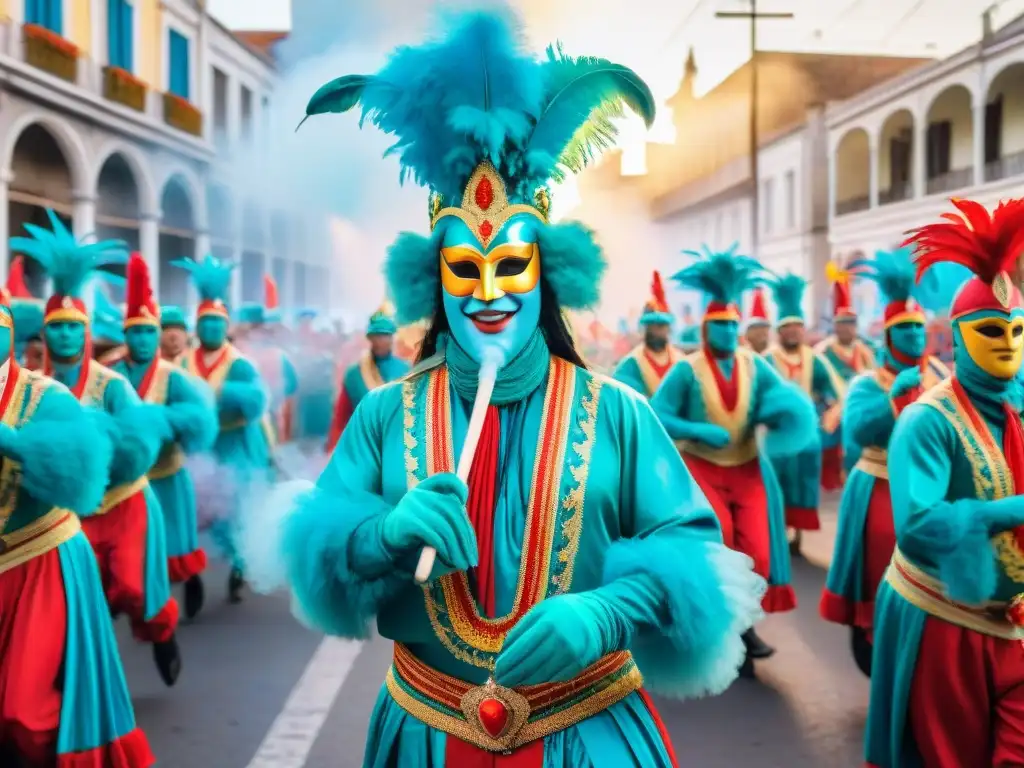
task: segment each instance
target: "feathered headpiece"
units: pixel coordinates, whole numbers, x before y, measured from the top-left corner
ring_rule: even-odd
[[[367,329],[367,335],[394,335],[397,331],[397,327],[394,309],[390,302],[384,301],[381,305],[370,318]]]
[[[884,328],[907,322],[925,323],[926,318],[915,297],[915,267],[910,248],[905,247],[892,251],[878,250],[873,259],[863,259],[855,261],[850,265],[851,272],[875,282],[886,303],[884,314]]]
[[[770,321],[767,314],[763,290],[762,286],[758,286],[753,290],[753,295],[750,312],[746,322],[746,328],[770,326]]]
[[[235,267],[234,262],[224,261],[208,253],[201,261],[185,258],[173,261],[172,265],[183,269],[188,272],[200,298],[200,302],[197,312],[197,318],[208,316],[220,317],[226,320],[230,319],[227,307],[227,301],[232,271]]]
[[[1007,272],[1016,270],[1017,261],[1024,252],[1024,198],[1000,202],[991,214],[985,207],[975,201],[953,198],[951,202],[960,212],[940,214],[944,221],[924,226],[911,231],[902,245],[914,245],[918,279],[932,265],[943,262],[953,262],[967,267],[975,276],[961,287],[949,312],[952,320],[976,311],[991,310],[1008,313],[1013,309],[1024,308],[1024,299]]]
[[[430,190],[429,214],[433,238],[403,232],[389,249],[385,269],[402,324],[429,317],[438,309],[440,232],[436,225],[449,218],[462,219],[485,247],[511,216],[522,213],[536,217],[544,275],[563,309],[585,309],[597,303],[599,278],[605,267],[602,252],[588,229],[577,223],[549,224],[549,182],[582,169],[615,139],[614,119],[622,114],[624,104],[652,125],[656,106],[649,88],[632,70],[597,57],[568,57],[555,45],[541,61],[525,52],[519,21],[510,10],[478,11],[447,15],[446,34],[422,46],[398,48],[377,75],[349,75],[332,80],[317,91],[307,104],[306,117],[360,108],[361,116],[397,140],[388,152],[399,156],[402,181],[409,177]]]
[[[771,283],[773,295],[778,312],[777,327],[795,323],[804,323],[803,298],[808,282],[803,278],[797,275],[789,273],[781,276],[776,276]]]
[[[171,305],[163,305],[160,309],[161,329],[178,328],[188,331],[188,324],[186,320],[184,311],[179,306]]]
[[[672,323],[673,317],[668,305],[660,271],[654,271],[652,280],[650,297],[644,306],[640,321],[640,325],[653,324],[667,324]]]
[[[856,320],[857,314],[852,305],[851,292],[851,273],[847,270],[842,269],[836,262],[830,261],[826,266],[826,278],[830,281],[832,288],[833,320],[839,321],[848,320]]]
[[[15,347],[22,347],[28,340],[39,337],[42,328],[45,303],[33,295],[26,284],[24,258],[20,255],[14,257],[10,262],[6,284],[7,299],[14,324]],[[16,350],[16,356],[20,356],[20,350]],[[0,316],[0,326],[4,319]]]
[[[264,274],[264,308],[265,310],[264,321],[268,323],[277,323],[281,321],[281,315],[279,293],[278,285],[273,277],[268,274]]]
[[[92,323],[91,333],[93,340],[107,342],[114,345],[124,344],[125,340],[124,329],[127,325],[121,308],[111,301],[106,292],[100,285],[96,285],[94,289]]]
[[[89,277],[101,266],[124,264],[128,259],[127,245],[121,240],[107,240],[89,244],[78,241],[52,210],[46,209],[52,231],[26,222],[24,227],[31,237],[11,237],[9,243],[11,251],[24,253],[38,262],[52,280],[54,292],[46,303],[44,323],[65,321],[89,323],[89,315],[80,295]]]
[[[160,308],[154,297],[153,293],[148,265],[140,253],[133,252],[130,257],[126,272],[126,308],[124,322],[125,328],[137,325],[143,325],[160,326]]]
[[[737,254],[738,243],[734,243],[728,250],[716,252],[703,245],[701,251],[686,250],[682,252],[696,259],[694,263],[672,276],[681,286],[701,291],[708,296],[709,301],[705,309],[704,321],[719,320],[733,320],[738,322],[741,318],[739,308],[744,292],[763,283],[765,279],[764,270],[755,259]]]
[[[27,285],[25,278],[25,265],[23,256],[18,255],[12,259],[9,266],[6,287],[11,300],[15,302],[20,301],[29,301],[43,304],[42,300],[33,295]]]

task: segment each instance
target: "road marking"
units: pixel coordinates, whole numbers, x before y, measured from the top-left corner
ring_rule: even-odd
[[[291,692],[282,711],[274,721],[247,768],[303,768],[309,753],[333,705],[363,646],[363,642],[327,637],[320,644],[307,666],[301,678]]]

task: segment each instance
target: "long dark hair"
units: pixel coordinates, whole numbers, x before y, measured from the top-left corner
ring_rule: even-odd
[[[539,325],[551,353],[581,368],[588,367],[576,348],[572,335],[558,304],[553,291],[542,276],[540,280],[541,302]],[[450,328],[443,309],[439,288],[437,302],[437,310],[424,337],[416,363],[418,363],[436,354],[439,336],[448,332]]]

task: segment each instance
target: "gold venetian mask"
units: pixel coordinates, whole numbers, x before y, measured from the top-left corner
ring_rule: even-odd
[[[1016,314],[1012,316],[988,316],[976,319],[960,321],[959,327],[964,346],[973,362],[990,375],[998,379],[1008,380],[1015,377],[1019,371],[1024,360],[1024,315]]]

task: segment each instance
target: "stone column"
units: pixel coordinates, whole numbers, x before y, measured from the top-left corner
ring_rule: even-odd
[[[986,106],[983,98],[973,105],[972,147],[973,151],[973,185],[983,184],[985,180],[985,128]]]
[[[2,238],[3,248],[6,254],[5,258],[0,259],[0,284],[6,284],[10,255],[8,244],[9,238],[9,187],[14,175],[6,169],[0,173],[0,238]]]
[[[96,211],[96,199],[94,195],[78,193],[74,195],[73,202],[72,229],[74,236],[79,240],[89,237],[95,237],[96,229],[95,215]]]
[[[159,241],[159,227],[160,215],[155,212],[147,212],[140,215],[139,230],[139,241],[140,251],[149,268],[153,293],[160,301],[160,271],[161,263]]]
[[[927,158],[926,154],[927,144],[927,117],[915,115],[912,142],[912,177],[913,195],[916,200],[925,196],[927,192],[927,178],[926,174]]]
[[[879,206],[879,193],[878,140],[877,135],[871,133],[869,137],[869,207],[873,209]]]

